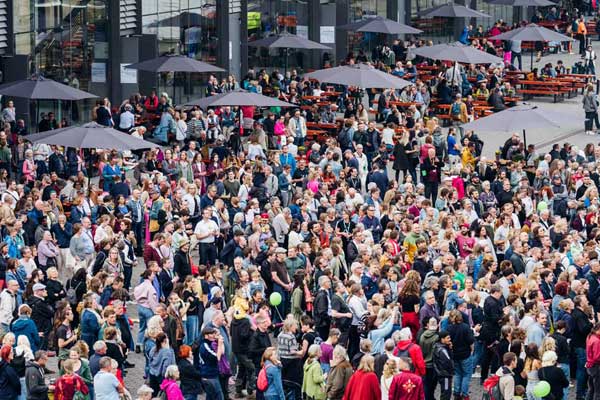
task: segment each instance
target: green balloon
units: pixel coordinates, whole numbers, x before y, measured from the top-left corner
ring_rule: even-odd
[[[536,397],[541,398],[545,397],[549,394],[551,389],[550,384],[546,381],[540,381],[534,386],[533,393]]]
[[[273,292],[270,296],[270,304],[275,307],[281,304],[282,300],[282,298],[281,294],[277,292]]]

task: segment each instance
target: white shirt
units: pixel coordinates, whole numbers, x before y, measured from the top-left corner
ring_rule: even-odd
[[[204,235],[213,232],[218,232],[219,229],[216,223],[210,218],[207,222],[203,219],[197,223],[193,234],[200,235]],[[214,243],[215,239],[214,235],[209,235],[197,241],[200,243]]]
[[[130,111],[126,111],[122,113],[121,112],[119,119],[119,128],[122,129],[128,129],[132,128],[135,124],[135,117]]]

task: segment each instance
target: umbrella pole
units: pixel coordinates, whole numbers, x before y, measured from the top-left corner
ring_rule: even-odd
[[[535,50],[536,49],[532,49],[530,59],[531,61],[530,66],[530,70],[532,73],[533,69],[533,54]]]
[[[526,135],[526,131],[527,130],[523,129],[523,140],[525,149],[527,148]]]

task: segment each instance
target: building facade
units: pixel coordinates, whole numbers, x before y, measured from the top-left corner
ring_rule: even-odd
[[[239,78],[249,67],[262,68],[285,67],[305,69],[319,68],[347,55],[348,51],[367,50],[382,40],[381,36],[336,30],[334,26],[377,15],[400,21],[425,30],[424,37],[446,39],[467,22],[488,25],[494,21],[461,21],[423,20],[418,17],[419,12],[441,2],[437,0],[0,0],[0,49],[2,81],[9,82],[39,74],[110,99],[116,104],[133,92],[147,93],[151,88],[179,88],[179,99],[201,96],[201,84],[206,77],[195,74],[182,76],[162,75],[132,71],[122,68],[128,64],[145,60],[170,52],[182,54],[223,67]],[[292,33],[331,46],[331,51],[286,51],[251,47],[244,44],[282,31]],[[470,6],[511,22],[513,10],[505,6],[492,6],[480,0],[470,0]],[[41,107],[51,108],[57,106],[52,102],[42,102]]]

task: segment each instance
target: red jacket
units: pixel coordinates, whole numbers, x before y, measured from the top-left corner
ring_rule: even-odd
[[[586,341],[586,359],[587,357],[586,367],[590,368],[596,365],[600,365],[600,336],[596,334],[590,334]]]
[[[403,355],[400,353],[408,350],[408,355],[412,361],[413,366],[415,374],[421,376],[425,376],[426,368],[422,352],[420,346],[414,343],[410,340],[403,340],[399,342],[394,350],[394,355],[396,356]]]
[[[381,400],[381,391],[380,384],[374,372],[365,372],[358,369],[351,377],[347,385],[344,393],[343,400]]]
[[[143,251],[143,258],[146,265],[151,261],[155,261],[160,265],[162,258],[159,252],[153,247],[150,244],[146,244]]]
[[[389,391],[389,400],[424,400],[424,392],[422,378],[413,373],[405,371],[402,371],[393,378]]]

